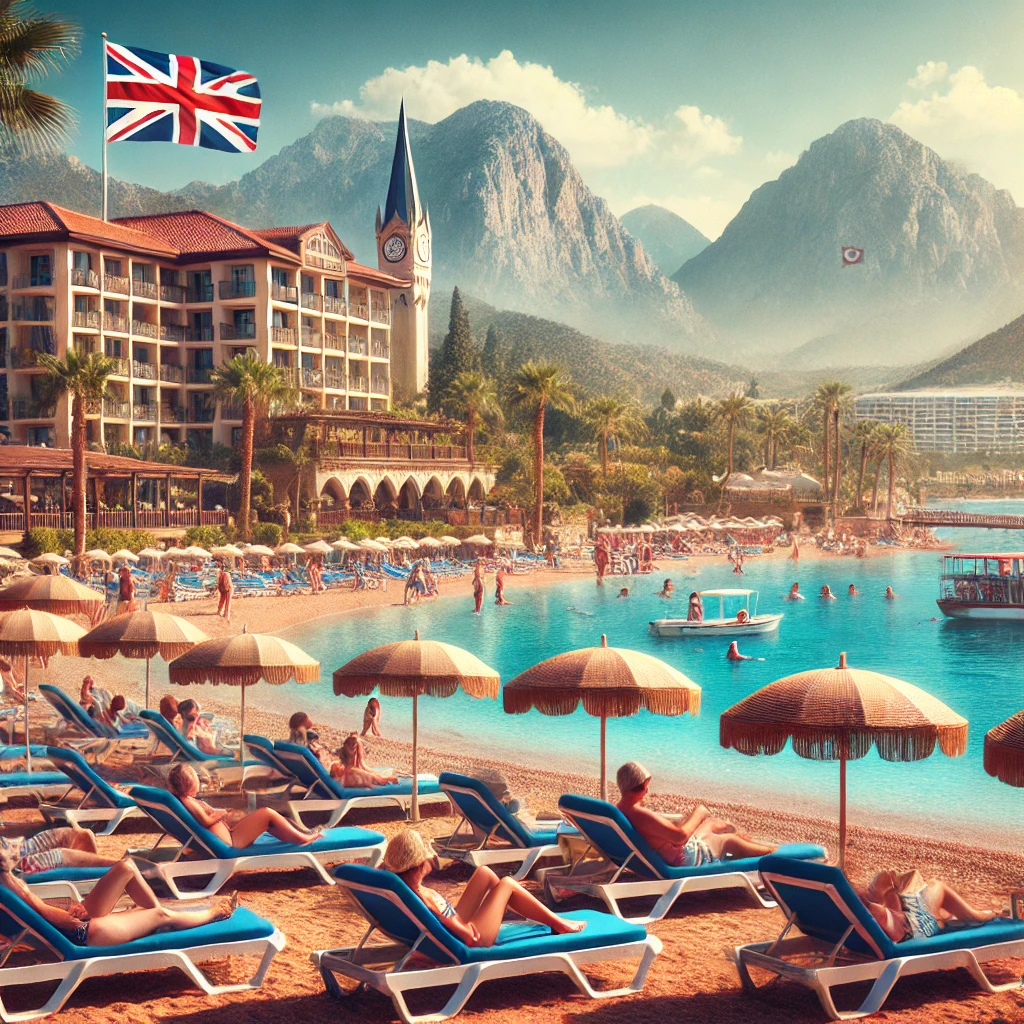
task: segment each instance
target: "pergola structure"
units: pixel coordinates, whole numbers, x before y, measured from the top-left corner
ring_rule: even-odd
[[[226,509],[203,509],[203,481],[222,475],[213,470],[176,466],[87,451],[87,528],[99,527],[159,529],[227,523]],[[71,449],[52,449],[39,446],[0,445],[0,532],[26,532],[33,527],[74,528],[71,487],[72,457]]]

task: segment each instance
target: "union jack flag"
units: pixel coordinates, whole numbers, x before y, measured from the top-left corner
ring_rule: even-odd
[[[125,46],[106,41],[106,140],[140,142],[162,141],[232,152],[250,153],[256,149],[261,106],[258,82],[250,73],[190,57]]]

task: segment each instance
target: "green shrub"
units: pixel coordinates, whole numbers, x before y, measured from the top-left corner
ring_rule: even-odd
[[[208,550],[224,545],[228,542],[224,532],[219,526],[213,525],[204,526],[192,526],[186,530],[184,538],[184,546],[199,546]]]
[[[44,553],[62,554],[65,549],[59,542],[59,531],[53,528],[37,527],[29,531],[24,553],[30,559]]]
[[[276,523],[264,522],[259,522],[253,525],[252,532],[252,543],[272,547],[277,547],[281,542],[283,531],[282,526]]]
[[[104,528],[87,531],[85,544],[87,550],[99,548],[110,553],[125,548],[136,553],[146,547],[156,546],[156,538],[149,532]],[[60,554],[67,550],[74,550],[74,535],[72,530],[57,530],[52,528],[36,527],[29,532],[25,553],[30,558],[48,552]]]

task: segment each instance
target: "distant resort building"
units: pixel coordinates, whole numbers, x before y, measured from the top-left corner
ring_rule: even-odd
[[[389,414],[396,389],[406,396],[422,391],[427,382],[428,314],[432,260],[430,219],[420,200],[403,105],[386,203],[376,216],[377,268],[359,263],[328,222],[250,230],[202,210],[129,217],[106,222],[41,201],[0,206],[0,432],[9,444],[67,448],[70,442],[70,403],[66,395],[54,404],[45,393],[39,355],[101,352],[115,361],[107,398],[87,410],[88,441],[99,452],[111,445],[238,444],[242,411],[214,399],[211,371],[235,355],[249,351],[281,368],[307,404],[321,411],[318,428],[332,453],[330,473],[317,473],[326,500],[342,509],[390,506],[411,515],[422,511],[425,492],[429,506],[465,505],[471,495],[481,500],[494,481],[487,469],[470,465],[460,444],[432,444],[437,424],[393,420]]]
[[[855,399],[854,412],[856,420],[873,420],[886,423],[902,423],[909,429],[916,450],[952,453],[1005,453],[1019,451],[1024,445],[1024,385],[1009,384],[1004,386],[940,388],[866,394]]]

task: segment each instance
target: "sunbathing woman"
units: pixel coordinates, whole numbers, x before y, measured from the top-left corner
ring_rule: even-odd
[[[324,761],[325,757],[329,756],[330,751],[325,745],[319,742],[319,735],[314,729],[312,721],[307,713],[299,711],[293,714],[289,720],[289,742],[305,747],[320,761]]]
[[[370,771],[363,762],[363,747],[360,737],[354,731],[346,739],[337,753],[341,760],[333,764],[330,769],[331,776],[339,781],[345,788],[369,788],[399,783],[398,775],[385,775]]]
[[[310,832],[298,829],[278,812],[268,807],[262,807],[242,817],[230,827],[224,822],[230,812],[223,809],[216,809],[198,798],[199,778],[191,764],[177,763],[171,769],[168,775],[168,788],[192,814],[201,825],[227,844],[236,848],[244,848],[252,845],[265,831],[280,841],[297,844],[307,844],[321,837],[322,832]]]
[[[999,916],[995,911],[975,909],[945,883],[936,879],[926,881],[917,869],[901,875],[888,870],[877,873],[866,890],[858,893],[869,911],[889,937],[896,943],[911,938],[926,938],[936,934],[953,920],[968,925],[981,925]]]
[[[398,875],[438,917],[443,925],[468,946],[493,946],[497,938],[507,907],[528,920],[549,927],[556,935],[582,931],[586,923],[560,918],[509,876],[500,878],[489,868],[482,866],[476,869],[455,906],[439,893],[423,884],[434,866],[435,860],[419,833],[409,829],[389,840],[382,867]]]
[[[644,838],[670,865],[692,867],[729,858],[762,857],[774,851],[774,846],[756,842],[746,835],[739,833],[731,822],[714,817],[705,806],[699,805],[682,824],[641,806],[648,793],[651,775],[639,762],[631,761],[620,767],[616,777],[621,796],[617,807]]]
[[[181,731],[183,736],[203,753],[213,755],[221,755],[226,752],[218,744],[216,740],[216,734],[201,717],[201,708],[197,701],[190,698],[178,703],[178,710],[181,720]]]
[[[185,930],[229,918],[237,905],[237,895],[217,900],[215,906],[186,911],[170,910],[160,903],[133,860],[127,856],[109,868],[80,903],[72,903],[66,911],[47,904],[13,874],[13,864],[10,857],[0,852],[0,884],[18,896],[76,946],[116,946],[161,931]],[[116,906],[124,893],[130,897],[137,908],[114,913]]]

